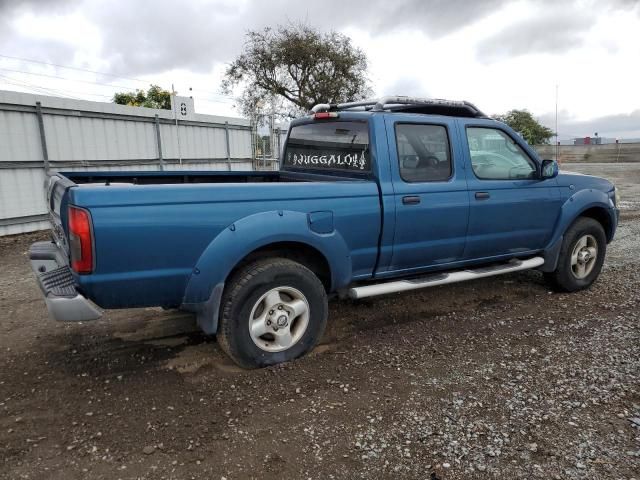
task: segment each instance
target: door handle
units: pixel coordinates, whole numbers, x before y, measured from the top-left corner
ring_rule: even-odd
[[[420,196],[404,196],[402,199],[402,203],[406,205],[415,205],[420,203],[421,201]]]
[[[476,192],[475,194],[475,198],[478,200],[490,199],[490,195],[489,192]]]

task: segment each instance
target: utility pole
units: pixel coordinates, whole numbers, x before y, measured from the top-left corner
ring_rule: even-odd
[[[559,153],[558,130],[558,84],[556,84],[555,89],[555,142],[556,146],[555,150],[556,158],[555,157],[556,162],[559,162]]]

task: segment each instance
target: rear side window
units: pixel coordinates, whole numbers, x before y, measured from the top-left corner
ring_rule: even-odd
[[[452,171],[449,143],[446,128],[439,125],[413,124],[396,124],[396,139],[401,179],[407,182],[422,182],[445,181],[451,177]]]
[[[283,164],[284,166],[300,169],[354,171],[363,173],[371,171],[368,126],[366,122],[329,122],[319,121],[314,123],[295,126],[291,129],[286,147]]]

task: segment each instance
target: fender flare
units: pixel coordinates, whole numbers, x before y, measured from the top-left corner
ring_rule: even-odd
[[[558,238],[562,236],[568,227],[586,210],[596,207],[605,210],[609,216],[612,225],[616,226],[616,220],[614,212],[614,208],[610,201],[609,196],[603,191],[592,189],[585,189],[577,192],[568,198],[562,206],[558,220],[554,229],[554,233],[549,243],[550,244],[554,243]]]
[[[331,290],[345,286],[351,281],[352,271],[350,251],[341,234],[334,229],[329,233],[316,233],[309,228],[308,215],[301,212],[282,210],[256,213],[243,218],[228,226],[211,241],[198,260],[185,289],[183,304],[197,304],[207,301],[216,287],[225,282],[229,274],[238,263],[253,251],[271,244],[281,242],[296,242],[305,244],[318,250],[326,259],[331,271]]]
[[[606,211],[610,218],[611,224],[615,230],[617,223],[617,219],[614,212],[615,210],[607,194],[599,190],[591,189],[585,189],[577,192],[568,198],[562,206],[553,234],[544,252],[545,264],[539,270],[546,272],[550,272],[556,269],[564,234],[571,224],[586,211],[592,208],[600,208]]]

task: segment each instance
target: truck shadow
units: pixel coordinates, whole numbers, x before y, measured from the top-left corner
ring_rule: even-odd
[[[49,364],[71,375],[86,375],[106,377],[145,371],[154,368],[162,367],[185,350],[204,345],[214,353],[217,349],[214,337],[207,336],[199,330],[192,315],[181,312],[165,311],[158,309],[138,309],[108,312],[104,320],[78,325],[68,325],[61,335],[53,335],[49,340],[48,356]]]
[[[214,336],[205,335],[197,327],[194,316],[184,312],[154,309],[110,311],[106,318],[98,322],[68,326],[61,335],[54,335],[46,342],[49,365],[61,370],[68,375],[87,375],[107,378],[127,374],[148,372],[153,369],[163,369],[187,376],[214,370],[224,374],[247,372],[235,366],[220,349]],[[331,302],[328,326],[319,346],[314,351],[315,356],[338,349],[343,342],[347,342],[355,335],[375,330],[380,330],[418,321],[439,321],[453,313],[476,312],[493,308],[511,308],[515,302],[527,303],[530,297],[547,293],[540,275],[532,272],[522,272],[495,278],[489,282],[471,282],[354,301],[345,300]]]
[[[330,307],[330,320],[324,340],[329,343],[338,342],[343,338],[361,332],[391,327],[422,320],[432,320],[445,317],[453,313],[472,313],[496,307],[510,308],[516,303],[521,302],[526,303],[532,297],[545,294],[548,290],[539,272],[519,272],[482,281],[475,281],[441,286],[419,290],[363,299],[355,301],[345,300],[334,302]]]

